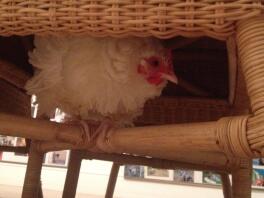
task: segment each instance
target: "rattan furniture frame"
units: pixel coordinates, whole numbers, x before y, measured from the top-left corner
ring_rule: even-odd
[[[224,183],[224,192],[225,198],[251,198],[251,184],[252,158],[264,156],[264,135],[263,130],[264,110],[264,6],[262,0],[203,0],[199,1],[189,0],[78,0],[49,1],[45,0],[30,1],[22,0],[8,0],[0,2],[0,35],[57,34],[85,34],[95,36],[109,36],[124,37],[129,35],[142,36],[155,36],[161,38],[170,38],[174,36],[194,37],[207,36],[226,41],[233,37],[237,47],[238,59],[245,79],[247,90],[250,100],[251,112],[245,115],[225,117],[215,121],[206,122],[125,128],[107,128],[108,125],[100,125],[102,133],[91,139],[81,124],[54,123],[44,120],[5,114],[0,114],[0,130],[3,135],[8,135],[25,137],[33,140],[30,151],[22,198],[34,198],[39,196],[38,192],[42,162],[44,152],[64,149],[83,150],[72,152],[63,197],[74,197],[76,189],[81,158],[99,158],[114,161],[108,189],[106,197],[112,197],[119,165],[131,162],[165,168],[185,167],[190,168],[212,170],[220,172]],[[90,123],[85,127],[90,128],[90,133],[97,130],[98,124]],[[230,172],[232,176],[232,188],[227,176]],[[152,159],[143,157],[151,155]]]

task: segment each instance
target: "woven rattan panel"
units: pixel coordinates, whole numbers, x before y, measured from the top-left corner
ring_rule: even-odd
[[[215,121],[225,116],[241,115],[247,112],[246,104],[244,104],[243,108],[236,108],[236,105],[231,106],[227,101],[216,99],[194,98],[187,97],[171,98],[166,97],[162,97],[157,99],[148,101],[145,106],[143,115],[139,117],[136,121],[136,125],[157,125],[178,123],[195,122]]]
[[[264,10],[262,0],[158,0],[55,0],[2,0],[0,3],[0,36],[13,35],[43,34],[54,33],[68,33],[81,34],[86,33],[96,36],[104,36],[108,35],[115,36],[125,36],[129,35],[144,36],[148,36],[153,35],[160,38],[169,38],[177,35],[188,36],[198,36],[205,35],[220,39],[224,39],[234,32],[234,23],[238,20],[258,15]]]

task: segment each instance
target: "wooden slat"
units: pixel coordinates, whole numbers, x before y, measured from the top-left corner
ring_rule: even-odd
[[[82,158],[81,157],[81,151],[75,150],[71,150],[70,156],[67,173],[65,182],[63,192],[62,198],[71,198],[75,197],[77,188],[78,181]]]
[[[16,66],[6,61],[2,60],[0,60],[0,78],[4,80],[17,87],[18,88],[23,89],[27,80],[29,80],[30,76],[30,75],[25,72],[24,71],[20,69]]]
[[[23,153],[28,153],[28,150],[30,150],[26,147],[21,147],[23,146],[18,147],[6,146],[0,146],[0,151],[6,152],[10,152]]]
[[[35,149],[34,143],[32,143],[32,145],[30,149],[28,163],[25,177],[24,182],[22,194],[22,198],[37,198],[42,196],[40,192],[41,188],[40,180],[42,165],[44,154],[39,152]]]
[[[114,191],[116,184],[117,179],[120,166],[118,163],[113,163],[111,170],[111,173],[110,174],[108,183],[106,192],[105,197],[106,198],[112,198],[114,193]]]
[[[0,111],[2,112],[15,114],[20,115],[25,115],[30,116],[31,112],[30,100],[30,96],[28,95],[22,90],[5,81],[5,80],[0,79]]]

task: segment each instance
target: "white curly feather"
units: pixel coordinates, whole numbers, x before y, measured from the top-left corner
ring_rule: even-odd
[[[158,41],[152,38],[136,38],[132,37],[123,39],[109,38],[96,38],[84,36],[74,37],[67,36],[61,37],[51,36],[47,37],[35,36],[35,49],[30,55],[30,61],[37,69],[33,78],[26,84],[26,88],[29,94],[37,96],[37,102],[39,105],[39,114],[53,114],[56,108],[60,108],[64,112],[73,116],[79,116],[83,119],[87,119],[100,120],[104,117],[110,117],[122,124],[130,124],[135,117],[141,114],[144,104],[146,100],[160,95],[165,83],[157,87],[148,83],[142,76],[137,73],[137,66],[142,58],[158,54],[162,48]]]

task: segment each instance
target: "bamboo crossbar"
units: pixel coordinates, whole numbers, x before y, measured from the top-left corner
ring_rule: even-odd
[[[189,163],[178,161],[176,161],[161,159],[150,157],[145,157],[132,155],[124,154],[116,154],[102,153],[98,153],[87,151],[83,151],[82,154],[82,158],[90,160],[100,160],[114,162],[118,163],[122,165],[128,164],[135,165],[140,165],[149,166],[154,168],[165,169],[179,169],[200,170],[206,170],[213,171],[221,173],[225,173],[229,172],[230,173],[232,169],[228,167],[224,166],[211,166],[207,164],[202,165],[198,164]]]
[[[190,148],[197,151],[203,151],[220,152],[222,151],[217,144],[217,140],[215,132],[217,128],[216,122],[206,122],[202,123],[183,124],[171,125],[151,126],[145,127],[127,128],[117,129],[110,134],[107,138],[107,142],[109,142],[109,149],[115,146],[129,153],[129,149],[132,148],[136,152],[140,152],[142,147],[146,150],[149,147],[153,148],[150,150],[163,150],[180,151],[188,151]]]
[[[111,143],[118,145],[123,146],[121,142],[125,142],[129,139],[134,141],[127,145],[133,144],[141,138],[141,137],[148,142],[150,146],[155,145],[159,145],[165,149],[169,146],[163,143],[173,144],[175,147],[171,149],[182,150],[186,149],[179,144],[181,143],[186,144],[187,147],[192,147],[192,149],[203,151],[213,151],[220,152],[221,150],[216,143],[217,140],[214,132],[216,131],[216,122],[209,122],[207,123],[181,124],[174,125],[156,126],[115,129],[111,137]],[[24,137],[36,140],[48,141],[63,140],[68,143],[75,143],[82,142],[83,132],[80,126],[76,124],[57,123],[43,120],[27,118],[19,116],[4,114],[0,114],[0,130],[3,135],[17,136]],[[205,145],[203,147],[199,144]]]
[[[111,138],[116,145],[121,145],[120,142],[125,141],[133,134],[133,139],[137,139],[141,137],[146,138],[147,141],[153,141],[148,144],[158,144],[166,149],[167,145],[159,143],[169,141],[173,141],[174,147],[173,149],[186,150],[179,145],[184,139],[187,147],[192,146],[193,149],[203,151],[213,151],[220,152],[221,150],[216,144],[216,137],[214,133],[216,129],[215,122],[209,122],[207,123],[184,124],[147,127],[125,128],[116,129]],[[28,138],[36,140],[49,141],[63,140],[67,143],[77,143],[83,141],[83,132],[81,128],[78,124],[73,124],[57,123],[44,120],[21,117],[21,116],[10,115],[1,113],[0,116],[0,130],[2,135],[16,136]],[[206,145],[201,147],[200,143]],[[118,136],[117,141],[114,136]],[[204,138],[205,134],[208,138]],[[198,138],[194,141],[192,140]]]
[[[82,140],[82,132],[81,128],[77,125],[71,124],[60,124],[52,122],[46,120],[36,119],[6,114],[0,113],[0,130],[2,135],[22,137],[31,139],[35,140],[50,141],[57,140],[57,138],[60,138],[60,133],[64,133],[63,138],[67,139],[68,141],[77,142]]]
[[[41,150],[38,152],[43,152],[41,145],[47,143],[50,150],[75,149],[90,149],[94,147],[104,152],[117,153],[128,153],[165,159],[187,162],[192,162],[196,164],[220,167],[224,166],[229,167],[240,167],[239,156],[252,157],[244,150],[248,147],[242,142],[237,142],[237,139],[233,137],[230,131],[239,132],[244,130],[246,121],[243,117],[241,118],[224,119],[216,122],[212,122],[185,124],[179,124],[159,126],[154,126],[127,128],[112,128],[108,131],[98,134],[97,139],[87,140],[86,135],[81,126],[76,123],[72,124],[60,123],[56,123],[44,120],[26,118],[18,116],[4,114],[0,114],[0,129],[3,135],[19,136],[41,141],[37,143],[36,147]],[[237,133],[243,138],[244,133]],[[61,144],[65,147],[60,147]]]

